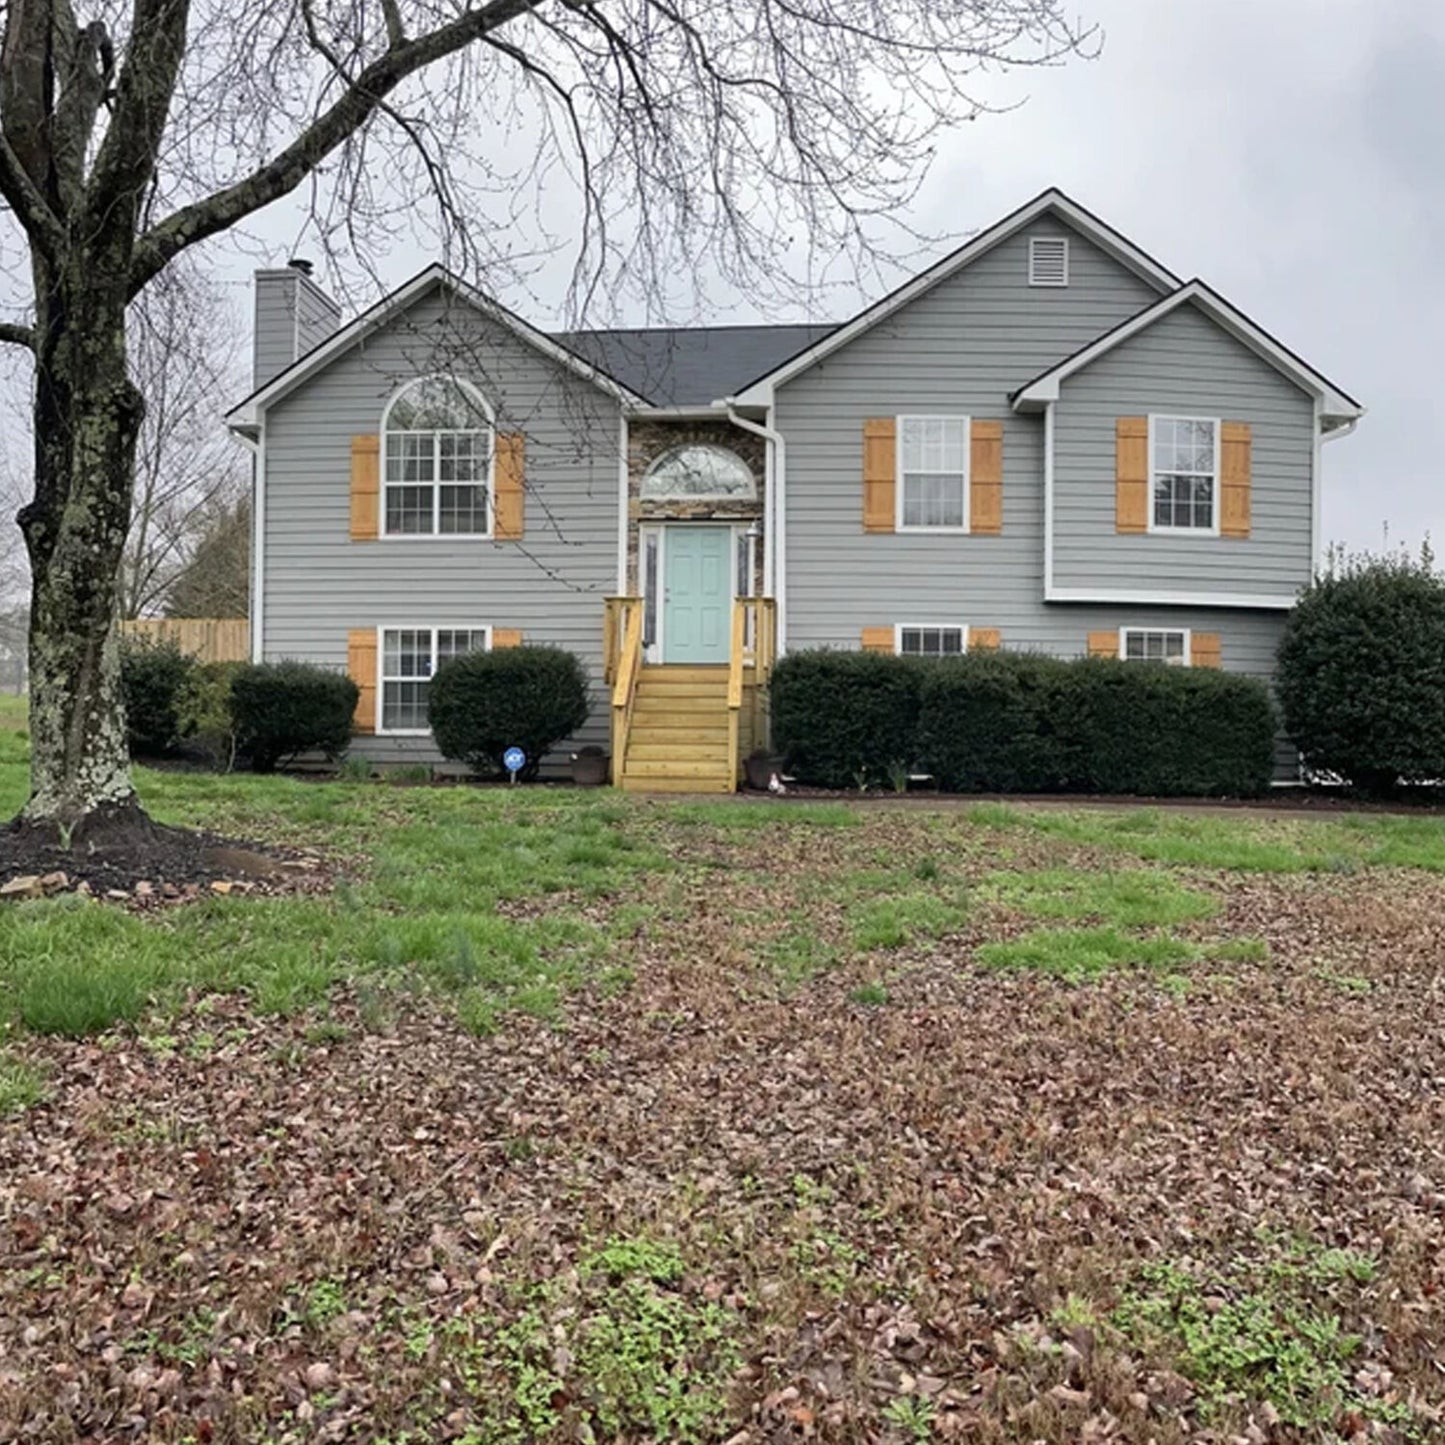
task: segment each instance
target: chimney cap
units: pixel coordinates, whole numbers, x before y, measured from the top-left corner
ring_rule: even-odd
[[[314,267],[312,262],[308,259],[296,257],[288,260],[288,267],[297,271],[304,276],[310,277],[313,273]]]

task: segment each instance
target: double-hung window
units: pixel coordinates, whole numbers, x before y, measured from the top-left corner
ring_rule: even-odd
[[[962,626],[924,626],[902,625],[897,628],[896,653],[906,656],[937,657],[962,655],[967,649],[967,628]]]
[[[1121,628],[1120,655],[1127,661],[1151,662],[1177,666],[1188,666],[1190,662],[1190,635],[1188,630],[1176,630]]]
[[[485,402],[471,386],[450,376],[427,376],[409,384],[392,399],[383,418],[384,461],[383,536],[418,535],[490,536],[492,529],[491,473],[493,453],[493,422]]]
[[[486,627],[403,627],[381,629],[379,655],[380,720],[379,733],[427,733],[429,681],[443,663],[468,653],[490,649],[490,629]]]
[[[935,415],[911,415],[898,418],[899,479],[898,530],[967,530],[969,467],[969,418],[965,416]]]
[[[1205,534],[1218,534],[1219,460],[1219,421],[1212,419],[1157,415],[1150,417],[1151,495],[1150,530],[1156,532],[1187,531]]]

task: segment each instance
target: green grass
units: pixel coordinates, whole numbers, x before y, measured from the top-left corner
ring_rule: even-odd
[[[44,1079],[38,1070],[25,1061],[15,1057],[6,1051],[0,1049],[0,1118],[22,1112],[39,1102],[45,1095]]]
[[[961,901],[919,891],[891,896],[876,897],[853,905],[849,910],[853,923],[852,944],[859,953],[897,949],[911,944],[944,937],[959,930],[968,917],[967,906]]]
[[[984,883],[1002,903],[1031,917],[1073,921],[1094,920],[1123,927],[1163,926],[1212,917],[1219,911],[1219,901],[1211,895],[1186,888],[1165,873],[1151,870],[1095,871],[1053,869],[1027,873],[1010,872],[994,874]]]
[[[1109,926],[1092,928],[1036,930],[1018,939],[986,943],[978,948],[976,956],[981,963],[990,968],[1036,971],[1074,982],[1088,981],[1118,968],[1138,968],[1167,972],[1202,957],[1201,946],[1171,936],[1132,936]]]

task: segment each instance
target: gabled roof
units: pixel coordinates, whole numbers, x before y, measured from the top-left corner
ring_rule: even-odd
[[[518,336],[523,342],[594,384],[626,406],[646,406],[648,398],[631,390],[597,365],[531,325],[435,262],[263,385],[227,414],[227,425],[244,432],[255,429],[263,412],[337,357],[435,288],[447,289]]]
[[[1319,402],[1322,429],[1332,430],[1363,415],[1364,407],[1201,281],[1195,278],[1044,372],[1014,393],[1011,399],[1015,411],[1035,411],[1058,399],[1061,384],[1069,377],[1183,305],[1194,304],[1221,327]]]
[[[595,330],[554,333],[555,340],[660,407],[707,407],[765,370],[775,366],[832,331],[836,323]]]
[[[1161,292],[1171,292],[1181,284],[1178,277],[1092,213],[1056,188],[1050,188],[888,295],[772,369],[760,374],[732,398],[739,405],[769,405],[774,389],[881,322],[912,301],[977,260],[1047,213],[1056,216]]]

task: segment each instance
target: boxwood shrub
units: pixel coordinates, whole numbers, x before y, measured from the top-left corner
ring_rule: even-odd
[[[359,697],[357,686],[347,675],[325,667],[296,661],[246,665],[236,671],[230,682],[230,709],[237,749],[246,755],[255,771],[270,772],[283,760],[316,750],[333,760],[349,747],[354,711]]]
[[[581,728],[589,714],[586,673],[580,660],[570,652],[551,647],[525,646],[464,655],[442,665],[430,681],[428,719],[439,750],[447,758],[463,762],[481,776],[495,776],[503,772],[501,758],[508,746],[520,746],[528,757],[522,778],[534,777],[546,752]]]
[[[882,783],[896,767],[912,764],[916,752],[919,692],[925,669],[916,660],[876,653],[819,650],[791,653],[780,660],[771,679],[770,701],[773,747],[785,756],[793,773],[808,783],[831,788],[848,788]]]
[[[181,739],[183,695],[197,664],[172,641],[155,641],[134,637],[123,637],[120,646],[121,683],[130,752],[138,756],[163,756],[174,752]]]
[[[1170,796],[1241,796],[1262,793],[1272,777],[1276,721],[1268,690],[1259,680],[1218,671],[998,652],[927,661],[876,654],[819,651],[791,654],[780,662],[773,680],[773,737],[794,775],[806,783],[838,788],[881,782],[901,764],[932,774],[945,790],[1003,792],[1071,791]]]

